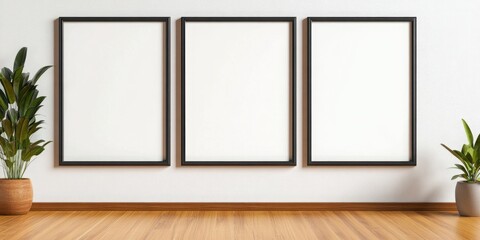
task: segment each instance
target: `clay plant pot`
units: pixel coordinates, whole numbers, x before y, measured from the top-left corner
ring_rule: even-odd
[[[28,213],[32,205],[33,192],[31,183],[30,179],[0,179],[0,214],[5,215],[19,215]]]
[[[480,183],[457,182],[455,193],[456,203],[458,212],[462,216],[480,216]]]

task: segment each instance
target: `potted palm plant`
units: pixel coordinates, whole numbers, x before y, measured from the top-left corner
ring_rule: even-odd
[[[462,119],[463,124],[468,142],[462,146],[461,150],[452,150],[444,144],[440,144],[461,162],[452,168],[459,169],[461,173],[453,176],[452,180],[459,178],[465,180],[457,182],[455,193],[456,203],[460,216],[480,216],[480,185],[479,181],[480,175],[480,135],[475,140],[468,124]]]
[[[26,170],[35,157],[42,153],[49,142],[42,140],[33,140],[32,137],[41,127],[44,121],[37,119],[37,112],[42,106],[45,96],[39,96],[39,92],[37,89],[37,82],[44,72],[48,70],[51,66],[42,67],[31,79],[29,73],[23,73],[27,52],[27,48],[24,47],[17,53],[12,70],[6,67],[0,69],[0,82],[2,86],[0,90],[0,160],[5,178],[0,179],[0,214],[25,214],[31,209],[33,193],[30,179],[22,177]]]

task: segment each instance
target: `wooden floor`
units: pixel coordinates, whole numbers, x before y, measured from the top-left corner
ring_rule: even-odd
[[[293,211],[289,212],[275,211],[150,211],[143,212],[137,211],[35,211],[23,216],[0,216],[0,239],[46,239],[50,240],[57,239],[187,239],[191,240],[200,239],[316,239],[480,239],[480,218],[471,218],[459,217],[456,212],[412,212],[340,211],[336,212],[326,211]]]

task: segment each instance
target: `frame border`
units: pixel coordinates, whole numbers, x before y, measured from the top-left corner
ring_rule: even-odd
[[[59,51],[58,55],[59,69],[59,120],[59,165],[62,166],[149,166],[153,165],[160,166],[170,166],[170,160],[171,156],[170,149],[170,80],[171,76],[170,71],[171,66],[170,57],[171,53],[170,44],[170,17],[59,17],[58,34]],[[64,140],[63,129],[64,124],[63,113],[63,46],[63,22],[157,22],[165,24],[165,65],[163,66],[165,69],[165,97],[164,101],[165,107],[165,121],[164,125],[165,135],[165,157],[160,161],[64,161],[64,151],[63,144]]]
[[[181,165],[184,166],[264,166],[296,166],[296,46],[296,17],[182,17],[181,20]],[[288,161],[205,161],[198,161],[190,162],[186,160],[186,125],[185,112],[186,108],[185,103],[185,83],[186,77],[185,72],[186,68],[185,63],[186,56],[185,42],[186,38],[185,29],[187,22],[286,22],[291,23],[291,54],[291,91],[290,100],[292,105],[291,110],[291,127],[290,132],[291,150],[290,154],[292,155]]]
[[[417,161],[416,158],[416,60],[416,17],[308,17],[307,22],[307,103],[307,166],[416,166]],[[312,44],[312,31],[311,27],[313,22],[409,22],[411,25],[411,78],[410,83],[411,93],[410,91],[411,99],[410,107],[411,117],[410,122],[411,126],[410,139],[411,143],[410,152],[410,157],[409,161],[312,161],[312,152],[311,139],[312,135],[311,131],[312,127],[311,106],[311,98],[312,64],[311,66],[312,58],[311,54]]]

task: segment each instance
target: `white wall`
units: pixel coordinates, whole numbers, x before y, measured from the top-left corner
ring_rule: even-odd
[[[429,202],[454,201],[454,182],[449,180],[454,171],[447,168],[455,161],[438,143],[443,142],[458,147],[464,140],[460,118],[465,117],[475,132],[480,132],[480,123],[478,105],[480,85],[480,14],[480,2],[473,0],[452,1],[440,0],[407,0],[403,1],[367,0],[363,1],[349,0],[240,0],[236,1],[214,0],[201,1],[189,0],[102,0],[41,0],[0,0],[0,66],[11,65],[16,52],[22,46],[29,46],[26,70],[34,71],[43,65],[54,63],[54,20],[60,16],[171,16],[174,22],[182,16],[298,16],[298,85],[302,84],[304,63],[302,53],[303,34],[302,21],[306,16],[418,16],[418,22],[418,146],[418,165],[414,167],[303,167],[303,160],[295,167],[181,167],[174,163],[171,167],[56,167],[54,163],[54,149],[52,144],[31,166],[26,175],[33,179],[35,195],[34,201],[100,201],[145,202],[218,201],[222,202],[261,201],[298,202],[384,201],[388,202],[411,201]],[[40,92],[48,97],[41,112],[48,123],[41,133],[43,138],[54,139],[54,74],[51,70],[40,81]],[[301,89],[298,87],[298,122],[301,130]],[[172,55],[172,81],[176,79],[176,55]],[[298,131],[298,148],[301,149],[303,135]],[[172,33],[173,49],[177,40],[175,29]],[[171,89],[175,98],[175,83]],[[172,147],[176,147],[174,134]],[[301,150],[297,158],[303,159]],[[177,101],[172,101],[173,110]]]

